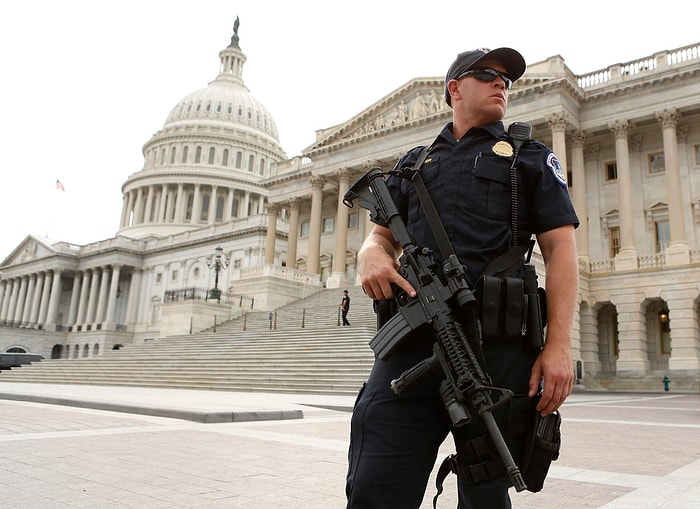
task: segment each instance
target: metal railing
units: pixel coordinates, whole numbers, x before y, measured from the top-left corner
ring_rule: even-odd
[[[250,297],[239,294],[230,293],[219,290],[217,298],[212,298],[212,293],[209,289],[203,288],[190,287],[181,289],[171,290],[165,292],[163,298],[163,303],[177,302],[189,300],[194,300],[213,301],[217,303],[249,308],[253,310],[254,302],[254,297]]]

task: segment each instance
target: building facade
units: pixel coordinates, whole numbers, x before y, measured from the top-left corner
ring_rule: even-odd
[[[29,235],[0,265],[0,351],[30,351],[53,357],[89,357],[113,346],[202,328],[250,309],[268,311],[321,288],[356,284],[356,254],[371,225],[366,211],[344,206],[342,198],[352,183],[374,165],[389,170],[407,149],[430,142],[452,115],[443,98],[443,77],[415,78],[340,125],[318,131],[315,143],[289,160],[279,144],[274,120],[244,85],[242,71],[246,58],[240,47],[236,27],[230,45],[220,52],[220,75],[205,88],[188,95],[173,108],[164,125],[144,146],[144,168],[125,179],[120,227],[114,238],[81,247]],[[572,73],[559,55],[531,65],[511,90],[506,125],[516,120],[533,125],[533,136],[554,148],[568,176],[570,192],[582,224],[576,231],[580,271],[580,288],[572,351],[578,379],[593,388],[619,378],[660,380],[665,376],[697,388],[700,363],[700,45],[691,45],[578,76]]]

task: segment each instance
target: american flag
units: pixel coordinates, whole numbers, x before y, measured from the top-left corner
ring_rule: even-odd
[[[65,189],[63,185],[60,181],[61,180],[56,179],[56,189],[60,190],[65,192]]]

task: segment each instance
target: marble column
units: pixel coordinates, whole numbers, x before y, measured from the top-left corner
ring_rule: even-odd
[[[637,270],[638,266],[637,254],[634,231],[634,221],[632,201],[632,184],[628,143],[630,129],[629,124],[626,120],[611,122],[609,126],[615,138],[617,173],[617,190],[619,207],[620,235],[620,250],[615,259],[615,271]]]
[[[75,325],[76,323],[77,314],[82,280],[82,273],[77,271],[74,275],[68,317],[66,325],[71,326]]]
[[[576,231],[576,243],[579,260],[588,268],[589,260],[589,242],[588,221],[587,198],[587,187],[585,171],[584,150],[584,143],[585,135],[580,131],[576,131],[571,135],[572,145],[572,185],[573,203],[580,223]]]
[[[286,266],[293,269],[296,269],[297,249],[299,234],[299,217],[301,202],[300,198],[293,198],[289,200],[290,217],[288,241],[287,251]]]
[[[348,284],[346,267],[348,220],[349,212],[349,208],[343,203],[343,199],[350,186],[350,171],[344,167],[337,172],[338,182],[338,205],[336,214],[335,237],[335,250],[332,265],[332,272],[327,282],[328,288],[338,288]]]
[[[307,272],[314,274],[320,274],[320,242],[322,223],[322,208],[323,190],[325,179],[321,176],[317,176],[310,179],[312,186],[312,198],[310,220],[310,232],[308,242],[307,265]]]
[[[662,125],[664,150],[666,185],[670,233],[670,243],[666,251],[666,264],[671,266],[676,265],[686,265],[690,263],[690,253],[685,231],[684,205],[680,172],[678,145],[676,131],[677,122],[680,118],[680,114],[676,109],[664,110],[655,114],[657,119]]]
[[[266,238],[265,253],[265,265],[274,265],[276,235],[277,229],[276,230],[278,214],[280,208],[279,204],[268,203],[268,214]]]
[[[62,284],[61,277],[62,271],[59,269],[55,269],[53,275],[48,308],[46,326],[55,329],[56,322],[58,318],[58,310],[62,289]]]
[[[121,266],[116,264],[112,267],[111,282],[109,288],[105,321],[110,328],[115,324],[116,308],[116,300],[119,286],[119,282]]]

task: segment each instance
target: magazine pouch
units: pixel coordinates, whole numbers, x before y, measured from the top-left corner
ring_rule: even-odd
[[[522,339],[526,331],[528,312],[528,301],[525,294],[523,280],[518,278],[491,276],[482,276],[477,283],[475,290],[475,295],[480,307],[480,316],[484,341],[495,340],[509,340]]]

